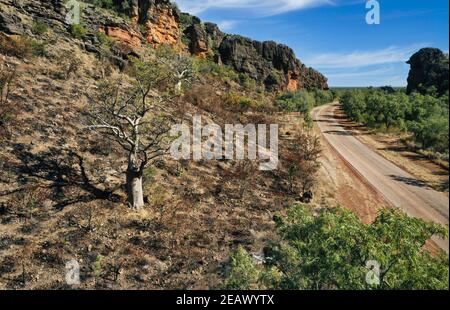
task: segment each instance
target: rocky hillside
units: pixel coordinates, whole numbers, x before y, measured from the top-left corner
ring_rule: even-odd
[[[241,246],[260,256],[267,241],[276,239],[274,216],[296,201],[309,201],[312,207],[319,207],[331,198],[321,192],[326,186],[315,186],[320,150],[318,140],[305,130],[302,116],[298,113],[287,119],[276,104],[277,93],[265,91],[260,85],[240,83],[239,76],[232,68],[202,59],[206,57],[239,67],[237,52],[245,51],[251,55],[242,67],[242,72],[254,72],[259,80],[275,72],[284,77],[284,70],[307,76],[288,48],[225,35],[215,25],[195,23],[195,31],[188,15],[181,14],[167,1],[138,1],[135,6],[105,7],[84,4],[83,25],[71,26],[65,22],[66,8],[57,0],[0,0],[0,289],[67,289],[65,263],[75,258],[80,264],[80,283],[74,288],[155,289],[196,289],[219,288],[226,277],[230,252]],[[89,109],[100,101],[101,89],[118,81],[135,81],[138,71],[130,56],[139,56],[138,63],[162,50],[175,62],[182,57],[199,72],[173,101],[165,102],[167,113],[181,121],[191,122],[193,115],[202,115],[202,121],[218,124],[280,124],[280,165],[276,171],[260,171],[255,161],[177,161],[169,156],[159,159],[144,172],[145,207],[140,211],[127,207],[126,181],[127,157],[120,145],[86,130]],[[197,58],[154,47],[167,43],[176,49],[191,50]],[[203,39],[195,37],[203,29],[212,39],[201,44]]]
[[[193,54],[205,57],[209,56],[214,58],[218,63],[222,63],[233,67],[237,71],[249,74],[252,78],[265,84],[268,88],[281,87],[293,91],[300,89],[310,89],[315,88],[324,89],[328,89],[327,79],[321,74],[315,70],[307,67],[297,59],[292,49],[285,45],[279,44],[273,41],[259,42],[241,36],[225,34],[215,24],[209,23],[202,23],[198,18],[183,14],[183,35],[188,39],[190,52]]]
[[[416,91],[423,93],[425,93],[432,87],[434,87],[438,94],[444,94],[449,88],[449,60],[448,55],[446,55],[440,50],[436,48],[423,48],[413,55],[407,63],[411,66],[411,67],[408,79],[408,87],[407,89],[408,93]]]
[[[272,41],[260,42],[239,36],[224,33],[213,23],[203,23],[197,18],[181,12],[168,0],[113,0],[112,10],[102,10],[102,1],[84,1],[97,3],[97,5],[83,4],[82,24],[91,32],[101,31],[118,42],[123,43],[123,47],[117,51],[117,62],[131,54],[139,54],[139,48],[146,43],[155,46],[165,44],[180,50],[186,50],[199,57],[209,58],[220,64],[229,65],[240,73],[245,73],[268,89],[277,89],[294,91],[300,89],[328,89],[327,78],[315,70],[307,67],[297,59],[292,49],[284,45]],[[67,10],[62,0],[24,0],[19,2],[11,0],[0,0],[0,30],[8,34],[32,34],[32,27],[35,19],[41,19],[53,27],[63,32],[70,30],[70,26],[65,21]],[[94,36],[87,34],[84,38],[84,48],[90,52],[100,53],[99,43]]]

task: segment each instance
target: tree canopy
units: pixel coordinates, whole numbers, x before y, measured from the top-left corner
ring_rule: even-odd
[[[281,241],[272,244],[265,249],[263,265],[257,265],[254,260],[243,248],[239,248],[231,257],[231,271],[225,287],[232,289],[254,289],[258,288],[277,289],[397,289],[448,289],[448,255],[442,253],[437,256],[433,256],[423,248],[425,244],[434,234],[447,238],[448,228],[415,218],[411,218],[398,209],[386,209],[381,211],[377,219],[370,225],[363,224],[354,213],[339,207],[325,210],[316,215],[305,206],[297,205],[290,208],[286,217],[275,217]],[[379,267],[379,274],[367,269],[374,266]]]

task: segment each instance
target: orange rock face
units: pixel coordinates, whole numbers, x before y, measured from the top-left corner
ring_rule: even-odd
[[[148,12],[149,16],[157,16],[156,20],[149,20],[146,22],[147,34],[147,42],[155,46],[166,44],[171,46],[175,46],[180,43],[181,33],[178,21],[176,19],[171,9],[167,8],[159,8],[155,7]]]
[[[124,43],[133,47],[140,47],[141,45],[141,38],[139,34],[133,30],[126,30],[116,27],[111,27],[107,26],[106,27],[102,27],[98,30],[104,33],[113,39]]]
[[[200,40],[195,43],[196,45],[196,49],[195,56],[200,57],[198,58],[204,59],[206,58],[209,51],[208,47],[207,46],[206,42]]]
[[[297,91],[299,87],[298,82],[298,78],[296,75],[289,71],[288,73],[288,77],[287,91]]]

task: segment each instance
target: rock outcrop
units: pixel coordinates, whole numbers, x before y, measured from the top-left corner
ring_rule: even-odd
[[[407,63],[410,64],[411,68],[409,73],[408,80],[407,92],[411,93],[415,91],[422,93],[426,93],[430,88],[434,87],[438,94],[444,94],[449,88],[449,60],[448,55],[446,55],[440,50],[436,48],[423,48],[413,55]]]
[[[327,79],[321,74],[313,69],[307,67],[297,59],[292,49],[287,46],[271,41],[261,42],[238,36],[234,36],[227,35],[220,45],[219,50],[220,59],[224,64],[232,66],[239,72],[243,72],[248,74],[253,78],[264,83],[268,88],[279,87],[283,87],[288,90],[293,91],[304,88],[308,89],[313,88],[317,88],[324,89],[328,88]]]
[[[210,23],[203,23],[197,18],[185,14],[183,19],[188,21],[188,25],[184,25],[184,35],[189,43],[189,48],[191,53],[198,56],[203,57],[209,56],[219,63],[231,66],[238,72],[247,74],[252,78],[264,84],[269,88],[283,89],[293,91],[305,88],[309,89],[313,88],[328,89],[327,78],[315,70],[307,67],[297,59],[293,50],[287,46],[271,41],[261,42],[240,36],[234,35],[229,35],[221,32],[217,25]]]
[[[143,25],[147,43],[151,44],[155,46],[162,44],[167,44],[173,46],[180,44],[181,34],[179,23],[179,12],[175,6],[173,6],[169,0],[147,0],[145,1],[132,1],[139,6],[137,9],[138,14],[135,25]]]
[[[304,88],[309,89],[313,88],[328,89],[327,79],[321,74],[315,70],[307,67],[297,59],[293,50],[287,46],[272,41],[262,42],[252,40],[241,36],[224,34],[214,23],[203,23],[196,17],[181,12],[168,0],[113,0],[114,7],[120,14],[114,13],[91,4],[84,5],[82,17],[84,26],[94,33],[99,31],[133,49],[145,44],[156,46],[164,44],[175,47],[179,50],[186,49],[198,57],[212,59],[219,63],[231,66],[238,72],[247,74],[252,78],[265,85],[269,89],[281,89],[293,91]],[[8,34],[32,34],[33,20],[41,19],[62,31],[66,31],[71,28],[65,21],[67,9],[61,0],[23,0],[19,2],[12,0],[0,0],[0,30]],[[90,51],[96,49],[91,46],[96,42],[91,42],[86,44]],[[120,16],[127,13],[131,21]]]
[[[122,42],[132,47],[137,47],[141,46],[142,41],[142,37],[139,33],[132,29],[124,29],[119,27],[111,26],[100,26],[99,29],[100,32],[104,33],[108,36],[115,40]]]

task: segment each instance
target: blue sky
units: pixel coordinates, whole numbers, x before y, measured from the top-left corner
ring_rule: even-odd
[[[259,40],[272,40],[289,45],[295,50],[297,56],[302,62],[319,70],[328,77],[330,86],[405,86],[409,67],[405,62],[418,49],[429,46],[437,47],[448,53],[449,47],[449,4],[448,0],[378,0],[381,10],[381,25],[367,25],[365,18],[367,11],[364,0],[175,0],[183,11],[199,16],[203,20],[217,23],[225,32],[243,35]]]

